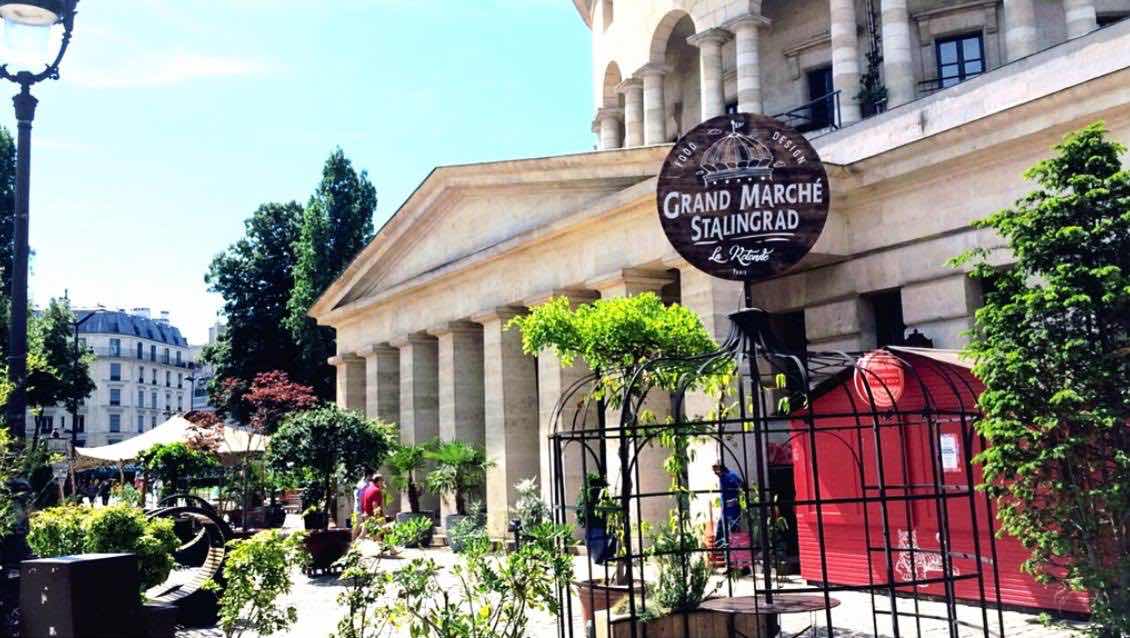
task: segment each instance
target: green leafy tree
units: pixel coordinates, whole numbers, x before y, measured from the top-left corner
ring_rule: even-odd
[[[384,461],[394,436],[392,426],[368,418],[352,411],[343,410],[333,405],[325,405],[317,408],[293,414],[284,419],[268,445],[267,456],[268,466],[282,474],[307,480],[307,494],[317,495],[318,501],[305,503],[307,507],[317,507],[328,515],[330,511],[330,503],[340,481],[358,475],[364,467],[377,467]]]
[[[14,230],[13,226],[15,203],[16,151],[15,142],[10,133],[5,127],[0,127],[0,289],[5,297],[10,293],[14,254]],[[4,343],[6,348],[7,341],[5,333]]]
[[[300,379],[314,387],[320,397],[329,399],[334,392],[333,371],[325,362],[334,352],[334,337],[332,329],[317,326],[306,313],[317,299],[373,237],[373,217],[377,202],[376,192],[365,171],[357,172],[339,147],[330,155],[323,168],[322,180],[306,207],[302,217],[300,236],[295,246],[297,259],[293,288],[288,303],[287,328],[301,349],[301,360],[312,376]]]
[[[305,369],[298,362],[299,348],[283,324],[287,316],[287,305],[294,284],[295,246],[298,239],[303,209],[299,203],[263,203],[246,222],[244,237],[213,259],[205,279],[210,291],[220,294],[224,299],[223,314],[227,323],[226,330],[216,343],[205,349],[203,357],[217,371],[208,388],[214,404],[227,416],[246,423],[250,415],[241,395],[248,390],[223,386],[227,380],[252,380],[258,373],[281,370],[297,381],[306,378]]]
[[[94,354],[86,349],[76,361],[73,339],[75,316],[67,299],[51,299],[50,303],[32,324],[34,334],[31,339],[53,373],[54,382],[38,387],[33,405],[46,406],[61,402],[69,412],[76,412],[81,402],[97,388],[90,374],[90,367],[94,360]]]
[[[1025,172],[1037,188],[1010,207],[977,222],[977,227],[994,229],[1006,242],[1016,263],[1005,271],[993,268],[984,249],[963,255],[956,264],[973,262],[972,277],[993,282],[978,312],[968,351],[975,362],[974,372],[987,386],[978,403],[985,416],[977,424],[990,446],[977,457],[984,470],[985,489],[997,499],[1003,531],[1019,539],[1031,553],[1023,567],[1040,580],[1090,592],[1095,633],[1107,636],[1130,636],[1130,320],[1130,176],[1119,161],[1126,148],[1107,139],[1102,124],[1094,124],[1066,137],[1051,157]]]
[[[192,448],[181,442],[157,444],[141,453],[138,460],[147,473],[151,473],[162,481],[162,497],[177,493],[181,479],[188,479],[218,466],[220,461],[214,452]]]
[[[387,464],[390,470],[389,483],[396,490],[405,493],[409,502],[409,511],[417,514],[420,510],[419,506],[420,486],[417,474],[424,467],[426,460],[426,455],[431,446],[406,445],[396,443],[393,447],[387,459]]]
[[[293,585],[291,576],[293,567],[307,565],[310,556],[304,546],[304,533],[285,534],[277,530],[264,530],[247,539],[230,541],[225,558],[223,572],[225,587],[212,580],[205,584],[206,589],[220,592],[220,624],[226,638],[238,637],[249,631],[258,636],[267,636],[289,629],[297,620],[297,608],[292,604],[281,606],[278,599],[290,593]]]

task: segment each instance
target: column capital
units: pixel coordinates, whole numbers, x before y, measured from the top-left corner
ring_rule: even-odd
[[[366,346],[354,353],[357,356],[365,358],[374,356],[394,354],[398,352],[397,348],[394,347],[387,343],[375,343]]]
[[[650,76],[663,76],[673,71],[673,66],[666,64],[653,62],[649,62],[638,69],[634,75],[643,78]]]
[[[595,290],[573,289],[559,289],[550,292],[542,293],[535,295],[523,300],[522,304],[528,307],[534,307],[545,303],[553,298],[560,297],[565,297],[569,299],[571,305],[576,305],[590,302],[599,298],[599,294]]]
[[[752,13],[748,13],[728,20],[721,25],[721,28],[733,33],[737,32],[744,29],[754,29],[771,26],[772,22],[763,16]]]
[[[602,107],[596,110],[592,124],[592,128],[594,132],[598,131],[602,122],[606,120],[613,120],[619,123],[623,118],[623,109],[618,107]]]
[[[732,34],[725,29],[715,27],[689,36],[686,41],[691,45],[700,48],[706,45],[715,45],[720,46],[730,39]]]
[[[675,281],[674,275],[664,271],[657,271],[634,268],[626,268],[598,276],[585,282],[586,287],[602,292],[613,287],[626,284],[631,287],[657,290]]]
[[[335,367],[352,364],[363,363],[364,359],[361,357],[353,353],[342,353],[330,357],[326,360],[328,364]]]
[[[389,343],[392,347],[398,348],[402,348],[409,345],[417,345],[435,343],[435,338],[424,332],[417,332],[406,335],[400,336],[390,340]]]
[[[642,91],[643,87],[642,80],[635,78],[628,78],[617,85],[616,90],[619,93],[627,93],[634,90]]]
[[[525,314],[528,310],[523,306],[501,306],[482,311],[471,316],[470,321],[480,324],[487,322],[496,320],[507,321],[512,318]]]
[[[442,323],[426,330],[429,335],[436,337],[448,334],[464,334],[477,333],[481,332],[481,325],[470,321],[462,320],[456,320]]]

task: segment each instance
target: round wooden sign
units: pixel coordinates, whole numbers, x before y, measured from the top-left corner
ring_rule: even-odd
[[[905,389],[905,375],[902,363],[898,358],[883,350],[877,350],[862,357],[857,364],[854,374],[854,386],[856,394],[865,402],[872,402],[876,408],[892,408],[902,396]]]
[[[747,281],[761,280],[786,271],[808,253],[823,230],[830,204],[828,177],[816,152],[801,134],[771,117],[749,114],[733,114],[711,118],[690,131],[678,141],[666,159],[658,177],[657,204],[661,226],[677,252],[696,267],[718,278]]]

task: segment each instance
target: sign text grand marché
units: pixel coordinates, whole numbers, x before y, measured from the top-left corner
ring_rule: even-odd
[[[662,211],[665,217],[672,220],[682,216],[690,216],[691,241],[700,244],[714,243],[725,239],[748,237],[752,234],[777,233],[790,233],[798,228],[800,221],[798,211],[788,206],[820,204],[825,202],[824,184],[818,178],[811,181],[787,184],[758,182],[741,184],[737,194],[726,188],[704,192],[686,193],[671,191],[663,198]],[[737,211],[727,215],[717,215],[730,211],[736,199]]]

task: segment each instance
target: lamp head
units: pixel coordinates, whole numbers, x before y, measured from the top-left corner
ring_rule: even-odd
[[[34,27],[50,27],[62,19],[65,11],[64,0],[0,0],[0,18],[6,23]]]

